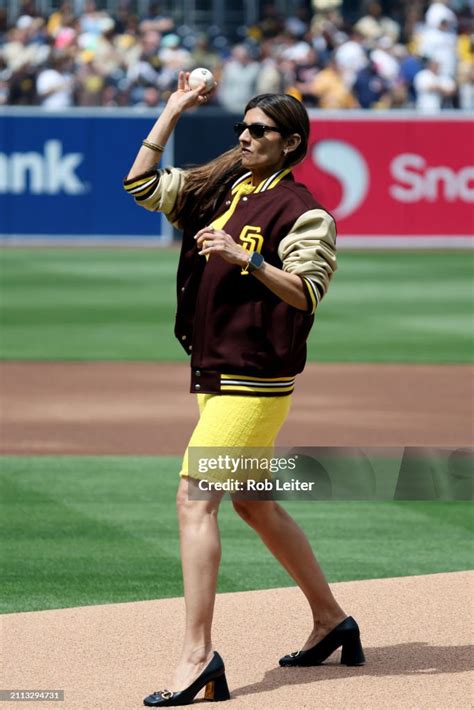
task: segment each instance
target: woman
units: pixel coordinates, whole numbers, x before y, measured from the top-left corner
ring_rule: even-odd
[[[140,149],[123,187],[148,210],[159,210],[184,231],[177,277],[178,301],[175,334],[191,357],[191,392],[197,393],[200,417],[188,447],[272,446],[289,410],[295,375],[304,369],[307,339],[315,310],[336,267],[334,222],[304,186],[294,182],[290,168],[305,157],[310,126],[306,110],[294,97],[270,93],[252,99],[246,107],[244,121],[235,126],[240,145],[204,166],[188,169],[156,169],[156,161],[182,112],[206,101],[205,86],[192,91],[187,84],[188,75],[180,72],[177,91],[173,94]],[[204,686],[207,699],[222,700],[230,698],[222,658],[212,649],[211,628],[221,550],[217,518],[221,493],[199,500],[199,475],[191,467],[186,450],[177,497],[186,615],[184,647],[169,690],[157,691],[143,700],[145,705],[158,707],[188,704]],[[317,665],[343,645],[341,663],[360,666],[364,661],[357,623],[336,602],[304,533],[284,509],[272,500],[233,499],[236,511],[255,531],[305,594],[312,612],[313,627],[301,650],[279,659],[282,666]]]

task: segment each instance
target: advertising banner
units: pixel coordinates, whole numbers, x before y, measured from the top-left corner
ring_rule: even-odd
[[[312,119],[310,147],[305,163],[295,169],[295,177],[306,184],[325,208],[332,212],[337,221],[340,242],[365,240],[368,244],[386,239],[387,245],[401,241],[419,244],[424,239],[431,243],[446,246],[467,242],[474,232],[474,135],[472,121],[460,114],[448,118],[400,117],[379,117],[373,114],[368,118],[350,116],[326,117],[320,114]]]
[[[468,246],[474,230],[474,146],[472,122],[460,112],[446,112],[430,119],[413,113],[333,112],[312,111],[311,116],[311,138],[307,159],[294,170],[296,179],[306,183],[319,202],[336,217],[338,229],[338,246],[430,246],[449,247]],[[0,236],[4,239],[84,239],[88,241],[122,239],[166,242],[172,238],[172,228],[161,215],[138,208],[122,188],[122,180],[130,167],[143,138],[147,135],[158,113],[152,110],[77,109],[61,113],[50,113],[36,109],[3,109],[0,113]],[[185,114],[179,122],[163,156],[162,165],[193,165],[206,162],[236,144],[231,125],[239,118],[214,107]]]
[[[79,112],[59,114],[35,111],[0,115],[0,233],[1,237],[26,237],[43,239],[80,238],[91,240],[114,238],[146,239],[171,239],[171,230],[167,221],[158,213],[151,213],[136,206],[133,200],[122,188],[122,181],[129,169],[143,138],[149,132],[153,119],[121,112],[102,111],[90,115]],[[172,162],[172,156],[167,155],[167,163]]]

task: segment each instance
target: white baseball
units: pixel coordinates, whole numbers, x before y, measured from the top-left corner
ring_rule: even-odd
[[[206,92],[210,91],[214,88],[215,82],[213,74],[209,70],[205,68],[195,68],[190,74],[188,81],[189,87],[193,90],[197,89],[204,82],[206,87]]]

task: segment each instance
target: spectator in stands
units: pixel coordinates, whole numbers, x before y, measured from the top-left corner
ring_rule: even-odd
[[[290,33],[285,34],[286,47],[282,48],[281,53],[281,57],[286,60],[297,62],[305,62],[308,55],[312,48],[305,40]]]
[[[6,7],[0,7],[0,45],[3,44],[4,38],[6,36],[8,24],[7,19],[7,14]]]
[[[395,20],[382,14],[382,7],[380,3],[370,0],[366,6],[366,14],[354,24],[354,29],[367,40],[375,41],[383,37],[390,37],[393,44],[398,41],[400,34],[400,26]]]
[[[6,61],[0,57],[0,106],[7,104],[14,104],[19,102],[11,99],[12,72],[7,66]],[[34,80],[33,82],[32,82],[34,87]]]
[[[448,24],[450,30],[455,31],[457,27],[457,18],[455,13],[449,8],[450,0],[432,0],[430,5],[426,12],[425,21],[427,27],[431,28],[435,28],[439,27],[440,23],[444,21]]]
[[[39,67],[48,60],[50,53],[50,45],[47,40],[47,37],[41,34],[42,27],[46,24],[42,18],[34,18],[28,15],[21,15],[15,26],[9,30],[6,37],[6,41],[1,48],[1,55],[10,70],[14,72],[27,65],[29,65],[38,71]]]
[[[458,69],[459,99],[459,107],[464,110],[474,110],[474,34],[469,35],[464,35],[460,40],[460,61]]]
[[[436,26],[425,25],[419,39],[418,51],[421,56],[434,60],[438,63],[440,72],[444,76],[455,78],[457,71],[457,35],[452,29],[447,18],[442,18]]]
[[[261,47],[260,64],[260,70],[256,82],[255,92],[257,95],[268,93],[284,93],[286,88],[285,83],[285,75],[280,66],[278,58],[278,52],[275,47],[274,43],[270,40],[263,40]]]
[[[360,70],[357,75],[353,88],[353,92],[361,108],[367,109],[374,107],[382,101],[389,105],[389,95],[390,83],[380,76],[374,63],[371,59],[367,66]]]
[[[222,73],[221,82],[218,88],[218,97],[221,104],[226,110],[236,114],[240,113],[242,109],[255,94],[255,90],[260,69],[259,63],[253,60],[246,46],[242,44],[238,44],[233,48],[230,60],[224,65]]]
[[[105,82],[105,76],[99,65],[94,60],[94,56],[92,52],[84,51],[80,57],[81,61],[76,72],[76,82],[77,86],[76,97],[77,104],[81,106],[98,106],[102,105],[102,99]]]
[[[435,60],[428,60],[425,69],[421,70],[415,77],[414,84],[417,96],[416,101],[416,108],[423,113],[435,113],[440,111],[445,100],[453,96],[456,90],[456,85],[454,81],[451,77],[441,75],[439,65]]]
[[[192,65],[192,55],[188,50],[181,46],[180,39],[178,35],[174,33],[163,35],[158,54],[162,66],[167,68],[173,72],[174,79],[173,84],[175,84],[176,75],[180,67],[189,70]]]
[[[93,51],[94,62],[100,67],[101,73],[105,76],[113,75],[116,70],[122,63],[122,55],[115,43],[116,33],[115,35],[115,25],[112,27],[105,27],[101,34],[96,37],[95,45]]]
[[[341,43],[336,50],[334,56],[334,60],[338,75],[340,76],[347,89],[350,90],[354,83],[358,72],[366,66],[369,61],[362,45],[363,37],[358,32],[354,30],[351,35],[350,39]]]
[[[370,60],[374,65],[379,76],[390,86],[394,85],[400,73],[400,64],[394,53],[394,47],[392,39],[388,36],[382,36],[376,41],[376,46],[370,53]]]
[[[321,15],[316,15],[311,24],[310,32],[312,39],[312,45],[317,53],[322,66],[326,65],[335,49],[347,40],[347,35],[342,31],[343,25],[343,19],[338,10]]]
[[[464,110],[474,111],[474,64],[472,61],[469,63],[460,63],[458,74],[459,94],[459,107]]]
[[[346,85],[341,71],[335,58],[330,61],[327,67],[319,72],[314,79],[309,90],[309,91],[317,100],[318,107],[324,109],[338,109],[357,108],[358,104],[351,91]]]
[[[263,5],[260,21],[258,23],[258,28],[263,38],[274,38],[283,32],[284,28],[284,19],[279,13],[274,3],[269,2]]]
[[[220,78],[220,60],[216,53],[210,48],[208,34],[200,33],[196,38],[191,54],[191,63],[193,68],[204,67],[208,68],[213,74],[218,82]]]
[[[239,44],[233,47],[228,28],[211,27],[205,35],[188,26],[177,27],[173,18],[162,11],[157,1],[138,3],[142,13],[139,18],[132,12],[130,0],[119,2],[113,18],[103,7],[114,7],[110,0],[60,0],[59,8],[48,17],[41,17],[36,0],[21,0],[20,11],[8,27],[11,10],[0,9],[0,102],[12,104],[45,105],[60,100],[36,95],[39,75],[53,77],[43,73],[52,53],[68,55],[78,74],[77,91],[61,102],[82,105],[154,105],[158,95],[162,102],[176,82],[176,68],[206,66],[215,74],[220,92],[211,99],[228,110],[240,112],[241,106],[255,93],[288,91],[310,106],[321,105],[353,106],[356,102],[351,92],[359,96],[362,105],[401,107],[416,104],[415,76],[423,71],[420,79],[421,105],[426,103],[424,84],[440,82],[439,75],[457,82],[456,92],[441,93],[441,106],[473,106],[472,20],[463,9],[463,1],[433,0],[422,17],[427,1],[388,3],[381,0],[359,0],[343,4],[338,0],[311,0],[316,13],[311,18],[307,1],[286,18],[278,11],[276,2],[264,2],[259,18],[251,27],[238,29]],[[440,65],[435,73],[422,67],[421,55]],[[380,96],[377,77],[390,86]],[[323,94],[317,97],[311,89],[314,80]],[[376,76],[368,64],[368,56],[376,67]],[[341,75],[347,91],[339,92]],[[391,17],[387,16],[387,7],[392,7]]]
[[[98,10],[96,4],[95,0],[85,0],[84,8],[79,18],[81,33],[93,36],[99,36],[106,28],[110,28],[111,22],[113,23],[112,19],[108,13],[102,10]]]
[[[64,109],[73,105],[73,97],[75,85],[72,71],[71,62],[67,56],[59,54],[53,57],[49,64],[42,70],[38,76],[36,86],[37,95],[41,106],[46,109]]]
[[[9,105],[33,105],[37,103],[36,84],[36,69],[27,63],[22,66],[14,72],[12,72],[6,68],[6,64],[4,63],[5,70],[0,70],[0,88],[2,85],[2,73],[6,83],[3,86],[3,90],[7,89],[3,97]],[[4,104],[5,100],[0,99],[0,103]],[[0,60],[0,64],[5,60]]]
[[[399,77],[405,87],[407,94],[407,98],[409,106],[414,106],[416,101],[416,91],[414,85],[415,76],[423,69],[423,64],[422,60],[419,56],[412,54],[407,54],[401,58],[400,65],[400,73]]]
[[[159,51],[161,40],[161,34],[155,30],[149,29],[142,31],[138,47],[139,55],[135,61],[130,61],[127,72],[127,83],[131,105],[134,105],[143,101],[144,88],[153,87],[158,88],[162,65],[159,56]]]
[[[310,46],[305,56],[301,57],[300,61],[295,62],[294,72],[295,76],[294,86],[300,94],[296,97],[304,102],[306,106],[313,107],[317,105],[317,100],[313,93],[311,88],[313,84],[314,80],[321,68],[316,50]]]
[[[63,27],[71,26],[74,23],[75,17],[71,1],[67,0],[60,5],[59,9],[55,11],[48,17],[47,28],[48,33],[51,37],[55,38]]]

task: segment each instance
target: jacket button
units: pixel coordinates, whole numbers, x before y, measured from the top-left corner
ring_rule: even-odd
[[[199,391],[201,388],[200,384],[195,384],[195,390]]]
[[[229,206],[231,204],[231,200],[227,200],[225,204],[227,205],[225,206]]]
[[[201,373],[200,370],[196,370],[195,372],[195,376],[198,377],[200,377]]]
[[[188,338],[187,337],[186,335],[182,335],[181,338],[182,341],[184,341]]]
[[[185,286],[181,287],[181,292],[184,292],[185,291],[185,287],[183,287]]]
[[[246,197],[245,195],[242,199],[244,200],[242,201],[247,201],[248,199],[247,195]]]

